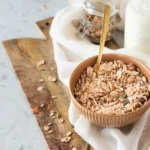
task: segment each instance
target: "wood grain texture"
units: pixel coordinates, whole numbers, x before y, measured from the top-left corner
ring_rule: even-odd
[[[49,30],[52,22],[52,18],[50,18],[45,20],[37,22],[37,26],[45,38],[46,39],[32,39],[28,38],[16,39],[3,42],[5,48],[9,57],[15,72],[18,78],[26,96],[30,104],[31,108],[37,107],[39,111],[35,116],[45,138],[49,147],[49,149],[54,150],[70,150],[69,145],[72,144],[79,150],[87,150],[91,147],[79,137],[74,131],[73,126],[69,123],[68,116],[68,109],[70,102],[70,97],[68,93],[68,89],[62,84],[58,77],[56,68],[53,72],[51,69],[51,67],[57,68],[54,59],[53,48],[50,36],[49,35]],[[69,143],[64,143],[60,142],[62,137],[64,137],[67,131],[73,131],[71,143]],[[62,124],[58,123],[59,117],[55,119],[51,119],[49,115],[50,110],[55,110],[58,116],[63,117],[65,121]],[[50,128],[55,131],[51,134],[47,134],[49,133],[42,128],[46,125],[51,121],[55,123]],[[116,49],[119,47],[117,43],[111,40],[108,44],[112,48]],[[57,82],[51,82],[48,80],[48,76],[53,76],[57,78]],[[45,65],[37,66],[37,62],[41,60],[45,60]],[[45,88],[41,91],[37,91],[37,88],[41,86]],[[51,99],[52,94],[58,97],[55,99]],[[38,82],[40,78],[44,79],[44,82]],[[45,103],[45,106],[41,108],[40,105]]]

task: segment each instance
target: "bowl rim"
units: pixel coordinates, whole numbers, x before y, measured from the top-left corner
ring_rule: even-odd
[[[71,99],[75,105],[76,105],[82,109],[83,111],[87,111],[85,112],[92,114],[90,113],[94,113],[96,115],[100,116],[115,117],[128,116],[133,114],[136,113],[142,109],[149,107],[150,107],[150,97],[149,99],[143,106],[136,110],[132,112],[130,112],[123,114],[118,115],[104,114],[99,113],[92,111],[94,110],[89,110],[81,105],[75,98],[74,95],[71,90],[71,82],[74,74],[81,65],[85,62],[91,59],[98,57],[97,55],[90,57],[86,59],[76,66],[76,67],[73,71],[70,77],[69,84],[69,91],[71,98]],[[143,67],[148,70],[150,75],[150,69],[144,64],[139,60],[131,56],[123,54],[113,53],[104,53],[106,54],[102,54],[107,56],[112,55],[117,55],[121,57],[121,56],[123,57],[125,57],[123,56],[128,57],[133,60],[139,62],[142,66]]]

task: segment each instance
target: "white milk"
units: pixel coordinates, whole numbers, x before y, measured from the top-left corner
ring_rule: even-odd
[[[125,48],[129,48],[133,51],[138,51],[143,52],[150,55],[150,0],[133,0],[128,3],[126,11],[125,26]]]

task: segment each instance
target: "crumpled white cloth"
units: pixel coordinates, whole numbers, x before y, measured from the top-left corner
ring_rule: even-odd
[[[75,131],[87,142],[94,147],[95,150],[148,150],[150,145],[150,112],[149,110],[142,116],[140,120],[139,120],[133,124],[126,127],[120,128],[105,128],[97,126],[89,122],[85,117],[81,115],[71,102],[69,110],[69,120],[74,126]],[[68,82],[71,74],[75,67],[82,61],[87,58],[98,54],[99,45],[95,45],[88,41],[84,39],[79,38],[77,29],[71,24],[72,20],[81,18],[81,9],[79,8],[69,6],[57,13],[54,19],[52,24],[50,33],[53,40],[54,51],[54,55],[58,70],[58,74],[61,81],[68,87]],[[131,50],[121,49],[115,52],[120,53],[127,54],[136,58],[140,60],[144,63],[150,68],[150,60],[148,55],[138,52],[132,52],[133,47]],[[104,53],[113,52],[115,51],[105,48]]]

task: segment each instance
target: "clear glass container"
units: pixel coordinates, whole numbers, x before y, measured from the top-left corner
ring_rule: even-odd
[[[111,8],[111,14],[110,18],[108,31],[107,35],[107,39],[105,40],[109,40],[111,39],[113,35],[115,30],[113,26],[113,17],[117,12],[116,5],[112,2],[109,0],[85,0],[83,6],[84,7],[83,14],[79,27],[79,31],[81,32],[82,37],[85,37],[91,41],[91,42],[99,44],[98,43],[100,42],[100,38],[102,33],[102,25],[104,13],[104,8],[105,4],[109,5]]]

